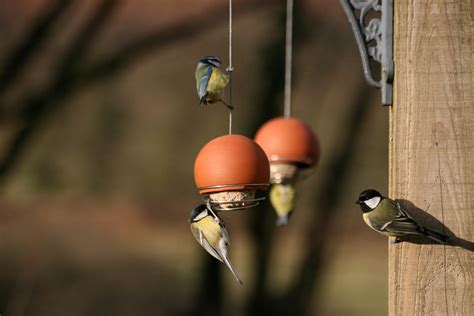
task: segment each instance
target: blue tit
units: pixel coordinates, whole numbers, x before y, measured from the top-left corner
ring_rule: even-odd
[[[412,234],[425,236],[439,243],[444,244],[449,240],[449,237],[441,233],[427,229],[416,222],[406,209],[403,208],[398,202],[382,196],[378,191],[371,189],[361,192],[356,203],[360,205],[365,223],[371,228],[384,235],[396,238],[390,242],[395,243],[402,241],[398,237]]]
[[[288,222],[289,218],[293,211],[296,203],[296,191],[293,184],[274,184],[271,188],[269,193],[270,201],[278,216],[276,223],[277,226],[286,225]]]
[[[234,108],[226,103],[222,100],[224,90],[229,81],[229,76],[220,70],[221,62],[216,56],[206,56],[200,60],[197,66],[195,74],[197,90],[201,105],[205,105],[214,103],[221,102],[231,110]]]
[[[195,238],[207,252],[220,261],[226,264],[226,265],[240,284],[243,283],[237,274],[229,259],[228,253],[229,243],[229,236],[223,220],[205,204],[200,204],[193,209],[189,218],[190,227],[192,233]]]

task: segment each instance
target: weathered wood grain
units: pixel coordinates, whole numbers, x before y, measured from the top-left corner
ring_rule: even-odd
[[[474,238],[474,161],[473,46],[473,3],[469,0],[396,0],[395,4],[394,39],[394,58],[395,66],[394,103],[391,109],[390,164],[390,197],[406,199],[441,222],[458,237],[472,242]],[[404,243],[389,246],[389,315],[474,315],[472,244],[470,251],[468,242],[456,246]],[[444,229],[423,214],[427,226],[433,225],[437,229]]]

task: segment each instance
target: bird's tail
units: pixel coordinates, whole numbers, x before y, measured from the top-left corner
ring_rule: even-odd
[[[207,97],[207,91],[200,99],[200,105],[202,106],[207,105],[206,99]]]
[[[285,214],[287,215],[278,216],[278,217],[275,224],[277,225],[275,226],[284,226],[288,224],[289,220],[289,214]]]
[[[437,242],[442,244],[446,244],[449,240],[450,239],[449,236],[445,235],[446,234],[441,233],[425,228],[423,228],[421,232],[422,232],[422,234],[431,239]]]
[[[243,285],[243,283],[239,277],[233,266],[227,256],[228,255],[223,255],[225,256],[222,256],[224,260],[224,262],[229,269],[232,273],[237,281],[242,285]]]

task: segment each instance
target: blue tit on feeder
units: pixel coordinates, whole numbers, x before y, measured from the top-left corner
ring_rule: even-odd
[[[201,59],[198,64],[195,73],[197,91],[201,105],[205,105],[214,103],[221,102],[232,110],[233,108],[222,100],[224,90],[229,81],[229,76],[220,70],[221,62],[218,57],[212,56],[208,56]]]
[[[229,241],[229,236],[223,220],[205,204],[200,204],[193,209],[190,215],[189,220],[191,231],[193,235],[198,242],[207,252],[227,266],[234,276],[237,281],[242,285],[242,282],[231,263],[228,255]]]
[[[260,145],[265,152],[270,162],[270,182],[272,185],[270,193],[270,201],[278,216],[277,225],[287,224],[290,215],[295,208],[296,200],[296,193],[295,184],[300,179],[317,165],[320,155],[320,147],[318,138],[310,126],[300,119],[284,117],[279,117],[266,122],[258,131],[255,137],[255,141]]]

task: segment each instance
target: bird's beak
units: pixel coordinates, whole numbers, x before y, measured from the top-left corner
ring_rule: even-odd
[[[358,204],[362,204],[363,202],[359,200],[358,200],[354,203]]]

